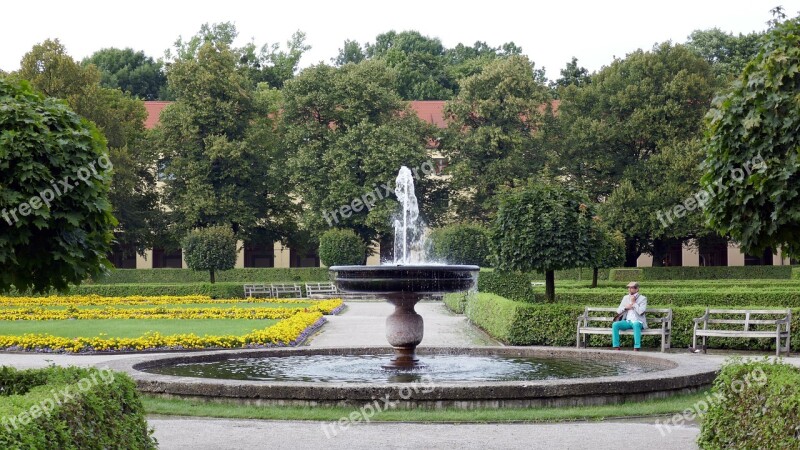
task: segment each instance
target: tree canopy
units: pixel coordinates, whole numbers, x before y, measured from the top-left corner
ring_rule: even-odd
[[[794,18],[776,26],[762,40],[762,48],[754,59],[747,64],[740,78],[735,81],[730,90],[716,98],[706,118],[707,126],[705,172],[702,181],[705,190],[716,193],[709,202],[706,211],[711,226],[723,235],[729,234],[732,238],[740,242],[743,250],[751,254],[781,246],[796,256],[800,247],[800,143],[800,108],[797,101],[797,94],[800,89],[800,19]]]
[[[80,63],[84,66],[92,64],[100,70],[100,83],[104,87],[113,89],[117,88],[137,98],[144,100],[167,100],[166,81],[166,76],[162,69],[162,64],[145,55],[141,50],[137,52],[130,48],[121,49],[113,48],[106,48],[97,51]]]
[[[20,290],[31,288],[36,291],[44,291],[51,287],[62,290],[71,283],[78,284],[90,277],[98,276],[105,268],[116,221],[112,215],[108,195],[111,164],[108,158],[105,142],[98,130],[88,121],[75,114],[62,101],[36,94],[27,81],[16,82],[0,76],[0,161],[0,178],[4,187],[0,191],[0,292],[13,286]]]

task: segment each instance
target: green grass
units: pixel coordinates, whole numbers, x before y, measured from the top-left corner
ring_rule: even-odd
[[[375,414],[370,420],[386,422],[469,422],[473,423],[494,422],[546,422],[588,420],[600,420],[624,417],[636,417],[675,414],[685,410],[704,398],[707,390],[699,393],[674,396],[670,398],[614,405],[577,407],[516,408],[461,410],[452,409],[434,410],[411,410],[389,409]],[[228,403],[178,399],[168,399],[144,395],[143,400],[146,412],[152,414],[244,419],[337,421],[342,417],[346,417],[364,405],[355,405],[351,407],[247,406]]]
[[[246,334],[256,329],[262,329],[275,324],[279,320],[263,319],[138,319],[133,320],[125,319],[90,319],[84,320],[24,321],[0,321],[0,335],[47,334],[62,337],[97,337],[102,334],[106,337],[137,338],[149,331],[158,332],[165,335],[193,333],[199,336],[206,335],[241,335]]]
[[[125,305],[77,305],[77,309],[102,309],[106,308],[123,309],[134,309],[157,308],[176,309],[199,308],[228,308],[237,307],[242,309],[263,308],[304,308],[312,306],[312,303],[299,301],[291,303],[255,303],[237,302],[203,303],[169,304],[147,304]],[[50,305],[41,307],[44,309],[49,310],[64,310],[70,306],[58,305]],[[36,306],[0,305],[0,310],[5,309],[22,309]]]

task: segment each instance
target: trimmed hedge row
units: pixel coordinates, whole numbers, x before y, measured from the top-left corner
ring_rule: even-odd
[[[783,449],[798,448],[800,440],[800,369],[789,364],[763,361],[742,362],[736,361],[724,366],[714,383],[709,400],[706,404],[708,410],[702,422],[698,443],[701,448],[714,449],[741,448],[758,449]]]
[[[591,268],[574,268],[572,269],[558,270],[553,273],[556,280],[588,281],[592,281],[593,271]],[[603,268],[598,270],[598,280],[609,280],[611,269]],[[537,281],[545,281],[545,276],[544,272],[531,272],[529,278],[530,280]]]
[[[520,301],[531,301],[535,298],[532,290],[529,275],[517,272],[481,271],[478,277],[478,291],[493,293],[509,299]]]
[[[171,296],[204,295],[214,298],[244,298],[243,283],[218,283],[211,284],[206,282],[204,283],[160,284],[85,284],[78,286],[73,286],[67,291],[62,293],[51,291],[35,295],[27,291],[21,292],[14,290],[2,294],[8,296],[28,296],[71,295],[98,295],[106,297],[147,296]]]
[[[702,267],[648,267],[612,269],[610,275],[610,281],[668,280],[701,280],[724,279],[790,279],[793,275],[792,266],[704,266]]]
[[[578,316],[583,313],[585,305],[617,307],[618,302],[606,303],[566,304],[562,303],[546,304],[535,304],[513,301],[494,294],[478,293],[463,299],[458,299],[458,294],[446,296],[445,304],[457,312],[451,305],[463,304],[460,308],[472,322],[500,341],[512,345],[574,346],[576,339],[575,333]],[[673,325],[672,348],[687,348],[692,343],[693,327],[693,319],[702,316],[705,310],[704,306],[673,306]],[[764,350],[774,350],[774,340],[766,339],[720,338],[708,338],[708,345],[713,348]],[[800,308],[793,308],[792,313],[792,346],[794,352],[800,349]],[[589,340],[589,346],[610,346],[610,336],[592,335]],[[643,336],[643,347],[660,348],[660,338],[653,336]],[[633,339],[627,336],[623,336],[623,345],[627,345],[625,339]]]
[[[1,367],[0,372],[0,416],[3,422],[0,427],[0,448],[7,449],[51,448],[64,449],[97,449],[118,448],[122,445],[129,449],[155,449],[157,444],[147,425],[144,409],[133,382],[127,374],[95,369],[54,367],[21,371],[10,367]]]
[[[710,307],[732,307],[757,306],[761,308],[800,308],[800,291],[721,291],[645,291],[641,292],[648,298],[648,304],[652,307],[687,306]],[[556,303],[571,304],[582,306],[605,304],[617,306],[625,293],[620,292],[598,291],[593,292],[589,289],[578,291],[560,291],[556,288]],[[544,293],[538,293],[534,295],[537,302],[544,302]]]
[[[328,268],[238,268],[230,270],[217,272],[215,276],[217,282],[260,283],[301,282],[324,282],[329,281]],[[204,282],[208,281],[208,273],[195,271],[187,269],[116,269],[107,275],[91,282],[98,284],[121,284],[144,283],[172,284]]]

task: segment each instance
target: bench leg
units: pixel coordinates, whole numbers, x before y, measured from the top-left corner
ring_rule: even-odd
[[[707,352],[706,337],[707,336],[703,336],[702,338],[703,344],[703,351],[705,355]]]
[[[776,356],[779,357],[780,357],[781,349],[780,334],[778,333],[776,337]]]
[[[697,339],[696,330],[695,333],[694,332],[693,337],[692,348],[696,350],[697,348]]]
[[[579,330],[576,334],[576,348],[580,348],[581,346],[581,336]]]

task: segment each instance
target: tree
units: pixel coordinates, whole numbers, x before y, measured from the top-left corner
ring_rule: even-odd
[[[232,230],[226,226],[213,226],[206,228],[192,230],[182,241],[182,248],[184,252],[186,263],[189,268],[196,271],[209,271],[211,284],[215,283],[215,271],[234,269],[237,257],[237,240]]]
[[[428,238],[430,249],[430,258],[446,262],[450,264],[462,264],[483,266],[487,265],[492,254],[491,237],[489,230],[481,225],[471,224],[455,224],[433,230]]]
[[[284,144],[293,154],[290,160],[291,175],[304,208],[303,223],[306,229],[317,235],[331,227],[352,228],[366,243],[392,236],[391,217],[397,212],[397,202],[392,198],[396,173],[402,165],[415,169],[418,177],[415,181],[418,197],[425,198],[430,192],[431,184],[427,175],[433,173],[433,166],[427,159],[426,151],[427,137],[431,135],[430,128],[416,116],[394,91],[395,73],[380,61],[365,61],[358,64],[350,64],[337,68],[322,64],[305,69],[295,78],[287,82],[283,90],[284,102],[282,111]],[[423,217],[427,216],[431,205],[421,201]]]
[[[554,181],[546,180],[529,184],[500,196],[500,205],[493,231],[493,240],[497,254],[499,270],[534,271],[544,271],[546,281],[546,299],[551,302],[555,300],[554,271],[564,269],[587,266],[590,262],[592,238],[592,208],[587,195],[569,186],[558,184]]]
[[[578,67],[578,61],[576,57],[572,57],[571,61],[567,64],[565,68],[560,70],[561,77],[555,81],[550,83],[550,86],[554,91],[557,96],[557,89],[572,85],[579,87],[585,86],[591,82],[591,78],[587,69],[583,67]]]
[[[109,194],[115,216],[120,222],[115,231],[115,242],[125,251],[133,246],[142,255],[146,248],[151,248],[164,228],[158,204],[158,195],[152,169],[156,158],[155,153],[146,145],[144,123],[147,114],[142,101],[133,98],[116,88],[108,88],[100,86],[100,73],[94,65],[81,66],[72,59],[58,40],[48,40],[35,46],[22,59],[20,71],[14,75],[30,80],[34,87],[44,93],[64,99],[72,110],[95,123],[107,140],[110,159],[115,168]]]
[[[176,60],[167,68],[169,82],[177,100],[163,110],[159,126],[151,133],[152,144],[160,153],[165,202],[172,211],[175,237],[185,235],[189,230],[214,225],[227,225],[238,235],[250,241],[268,243],[286,238],[293,231],[296,207],[289,196],[292,188],[285,173],[285,155],[278,142],[275,120],[281,94],[265,85],[253,90],[251,81],[237,69],[237,55],[221,40],[208,40],[198,47],[193,57]],[[178,54],[189,54],[180,49]]]
[[[149,100],[166,99],[166,76],[162,69],[162,64],[145,55],[142,51],[136,52],[130,48],[123,49],[111,48],[106,48],[96,52],[81,62],[84,67],[93,63],[100,71],[100,82],[103,87],[120,90],[142,100]]]
[[[110,163],[103,138],[93,125],[70,110],[63,102],[37,94],[26,81],[14,82],[0,76],[0,161],[0,175],[3,185],[0,195],[0,291],[8,290],[13,284],[18,290],[46,291],[50,286],[60,290],[66,289],[70,283],[79,284],[85,279],[101,274],[108,263],[105,256],[110,249],[113,228],[116,224],[108,199]]]
[[[740,76],[746,64],[755,57],[760,48],[759,41],[764,34],[763,32],[752,32],[745,35],[740,33],[737,37],[731,33],[726,33],[716,27],[708,30],[695,30],[689,36],[686,46],[702,57],[709,63],[716,78],[718,87],[725,87],[732,81]]]
[[[558,91],[561,99],[556,120],[549,123],[543,130],[549,151],[555,154],[554,166],[559,174],[574,180],[584,187],[592,197],[599,200],[609,195],[620,182],[627,168],[660,152],[662,146],[674,142],[681,142],[701,136],[702,118],[712,97],[715,80],[707,62],[685,46],[666,44],[656,45],[649,53],[639,50],[613,62],[591,77],[591,81],[583,86],[570,85]]]
[[[701,189],[699,181],[703,173],[700,167],[706,153],[699,138],[685,142],[676,142],[662,145],[660,152],[647,160],[631,164],[620,183],[602,205],[600,214],[611,227],[622,231],[626,239],[625,266],[634,267],[641,252],[653,255],[653,266],[661,266],[671,245],[680,244],[689,239],[705,237],[709,233],[701,212],[710,196]]]
[[[723,235],[728,234],[740,243],[746,253],[761,253],[767,248],[782,247],[795,256],[800,248],[800,172],[797,161],[800,140],[797,130],[800,125],[800,110],[797,103],[797,93],[800,88],[800,47],[796,44],[800,38],[800,18],[794,18],[777,25],[767,33],[762,42],[762,49],[755,58],[747,64],[741,76],[732,85],[732,89],[715,99],[707,118],[705,174],[702,179],[704,189],[715,194],[708,203],[706,210],[710,225]]]
[[[489,223],[496,208],[494,196],[504,187],[513,188],[524,182],[531,174],[536,173],[545,165],[546,158],[534,140],[534,131],[540,126],[542,115],[540,110],[548,101],[547,89],[537,76],[532,63],[525,57],[514,56],[493,61],[480,73],[464,80],[458,96],[446,104],[444,111],[449,120],[449,132],[442,144],[442,152],[451,160],[446,172],[451,175],[451,189],[458,193],[452,200],[457,216],[464,220]]]
[[[333,58],[331,62],[338,67],[342,66],[348,63],[353,63],[358,64],[366,58],[366,54],[361,46],[357,41],[345,40],[343,47],[339,49],[339,52],[336,58]]]
[[[326,231],[320,236],[319,253],[320,259],[325,266],[346,265],[357,265],[364,264],[366,256],[367,247],[363,240],[352,230],[338,229],[331,229]]]
[[[601,268],[611,268],[621,266],[625,260],[625,239],[622,233],[618,231],[610,229],[598,216],[593,217],[589,249],[589,260],[588,267],[593,268],[592,288],[596,288],[598,279],[598,270]]]

